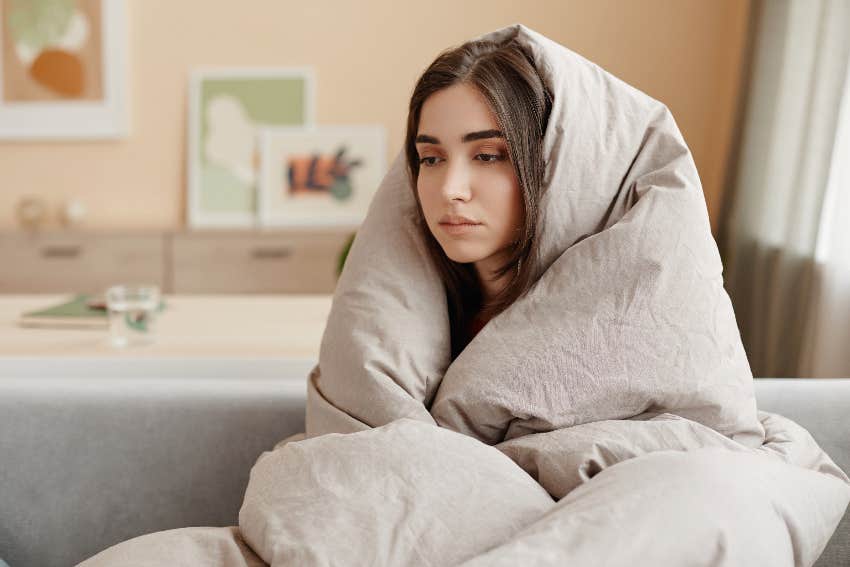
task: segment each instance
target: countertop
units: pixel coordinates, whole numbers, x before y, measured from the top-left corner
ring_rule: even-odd
[[[4,357],[191,358],[293,358],[305,360],[318,360],[319,345],[332,302],[332,295],[163,295],[167,307],[158,317],[154,344],[117,348],[108,343],[109,331],[102,329],[50,329],[21,327],[16,323],[21,313],[44,308],[69,299],[73,294],[9,295],[0,294],[0,356]]]

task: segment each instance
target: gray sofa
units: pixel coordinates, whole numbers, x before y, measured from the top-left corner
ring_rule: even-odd
[[[115,543],[150,532],[185,526],[235,526],[250,468],[258,456],[281,439],[303,430],[305,379],[312,360],[240,360],[22,359],[0,359],[0,556],[12,567],[65,567],[74,564]],[[759,408],[783,414],[806,427],[845,472],[850,469],[850,380],[756,380]],[[835,567],[850,565],[850,516],[848,512],[816,566]]]

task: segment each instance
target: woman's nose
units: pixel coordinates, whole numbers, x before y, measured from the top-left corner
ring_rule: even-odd
[[[446,175],[443,181],[443,193],[445,198],[450,201],[457,200],[468,201],[471,196],[470,178],[468,172],[463,167],[448,167]]]

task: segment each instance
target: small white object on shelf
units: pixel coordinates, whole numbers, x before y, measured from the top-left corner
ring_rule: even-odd
[[[77,199],[71,198],[64,203],[62,210],[62,221],[65,227],[69,228],[77,226],[81,224],[87,213],[87,209],[84,203]]]

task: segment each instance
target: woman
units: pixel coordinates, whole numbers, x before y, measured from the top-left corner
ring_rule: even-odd
[[[483,325],[528,290],[531,283],[544,172],[543,139],[551,107],[551,97],[521,45],[513,40],[502,44],[484,40],[470,42],[441,54],[421,75],[411,97],[405,141],[405,152],[411,183],[415,189],[425,240],[447,290],[452,334],[452,359],[456,356]]]
[[[236,527],[173,530],[141,537],[109,549],[83,565],[101,565],[527,565],[811,565],[837,525],[850,498],[850,481],[801,427],[779,416],[756,410],[749,368],[722,278],[722,270],[693,159],[666,107],[551,40],[519,24],[497,30],[438,57],[418,82],[412,97],[405,145],[379,188],[348,255],[322,340],[319,359],[307,381],[306,438],[285,440],[255,463]]]

